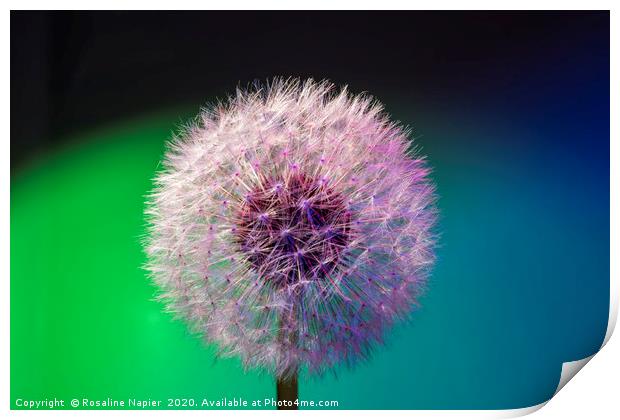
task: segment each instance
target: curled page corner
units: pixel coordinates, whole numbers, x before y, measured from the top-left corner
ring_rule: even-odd
[[[516,409],[502,410],[498,412],[495,418],[514,418],[526,416],[535,412],[539,410],[546,405],[548,401],[543,402],[532,406]]]
[[[617,285],[613,280],[610,284],[610,304],[609,315],[606,333],[602,344],[598,351],[587,357],[579,360],[563,363],[560,379],[557,387],[554,393],[554,396],[601,350],[608,342],[612,335],[616,325],[618,310],[618,299],[616,291],[617,291]]]
[[[522,417],[533,413],[544,407],[568,382],[593,358],[596,353],[588,357],[579,360],[563,363],[560,379],[557,387],[552,397],[544,402],[528,407],[517,409],[505,410],[498,413],[499,415],[495,418],[511,418]]]
[[[563,363],[561,373],[560,379],[557,387],[554,393],[554,397],[584,366],[595,356],[596,352],[595,354],[579,360],[568,362]]]
[[[600,348],[593,354],[585,358],[578,360],[563,363],[559,382],[553,395],[550,399],[533,406],[515,409],[495,411],[495,418],[512,418],[525,416],[539,410],[547,404],[583,367],[606,345],[614,332],[617,320],[619,299],[618,287],[618,283],[612,280],[610,283],[610,302],[609,315],[606,333]]]

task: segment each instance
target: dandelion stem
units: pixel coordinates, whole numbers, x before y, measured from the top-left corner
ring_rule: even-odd
[[[277,390],[278,410],[296,410],[298,405],[294,404],[298,397],[298,375],[296,370],[293,374],[278,378],[276,386]]]
[[[298,397],[298,367],[296,362],[292,362],[286,371],[277,377],[276,382],[276,386],[278,405],[278,410],[295,410],[299,407],[295,403]],[[278,340],[285,350],[292,344],[296,347],[298,340],[295,321],[295,303],[291,308],[280,314],[279,323],[279,329]]]

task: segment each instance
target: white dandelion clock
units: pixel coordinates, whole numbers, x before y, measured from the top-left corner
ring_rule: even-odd
[[[342,363],[350,365],[367,358],[375,346],[382,342],[385,330],[414,310],[434,260],[435,192],[425,160],[409,152],[411,143],[402,127],[388,121],[379,104],[364,96],[352,96],[326,82],[278,81],[253,91],[239,91],[227,104],[203,110],[197,122],[171,143],[146,208],[150,226],[147,244],[148,262],[147,267],[169,309],[187,321],[193,330],[218,345],[223,355],[238,356],[248,368],[265,367],[278,378],[279,398],[286,401],[296,398],[298,370],[306,367],[308,374],[324,372]]]

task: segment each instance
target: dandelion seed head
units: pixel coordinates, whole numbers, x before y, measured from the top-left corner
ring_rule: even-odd
[[[434,260],[435,195],[426,160],[412,153],[406,131],[389,120],[378,103],[367,96],[353,96],[327,82],[279,80],[251,91],[239,90],[226,104],[204,109],[196,122],[171,142],[147,204],[147,216],[150,224],[146,247],[148,258],[147,267],[169,310],[179,316],[207,340],[218,343],[223,354],[240,356],[246,367],[263,367],[282,377],[305,366],[310,373],[321,373],[343,363],[351,365],[368,357],[374,347],[382,342],[385,331],[396,321],[407,317],[417,304]]]

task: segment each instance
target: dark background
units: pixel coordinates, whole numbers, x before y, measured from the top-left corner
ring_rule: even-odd
[[[593,62],[608,74],[609,12],[306,12],[32,12],[12,11],[11,16],[11,165],[13,169],[27,158],[47,149],[61,138],[109,120],[121,119],[176,104],[201,104],[216,97],[224,97],[233,87],[276,76],[327,78],[338,84],[349,84],[354,91],[370,91],[388,103],[404,95],[413,95],[428,108],[441,108],[444,103],[466,103],[474,101],[482,107],[537,100],[533,92],[557,81],[557,76],[589,74]],[[586,60],[574,50],[585,51],[594,59]]]

